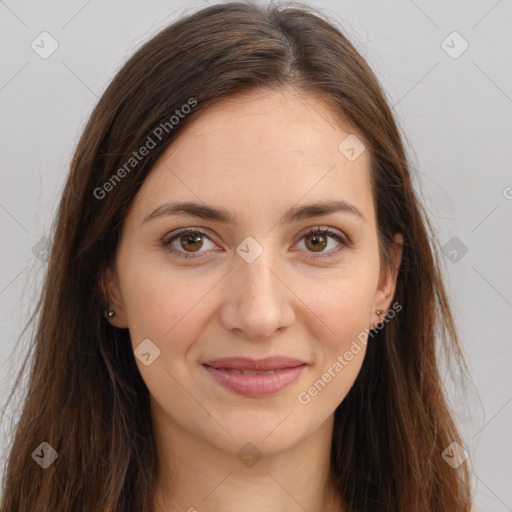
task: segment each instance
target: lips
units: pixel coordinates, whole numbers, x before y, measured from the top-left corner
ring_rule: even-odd
[[[278,369],[262,371],[254,370],[245,370],[230,368],[215,368],[220,371],[224,371],[231,374],[257,375],[270,375],[283,370],[284,369]]]
[[[205,362],[202,364],[218,369],[222,369],[230,371],[239,371],[239,373],[251,374],[258,373],[271,372],[288,368],[294,368],[306,364],[305,362],[297,359],[285,357],[273,357],[257,360],[241,357],[234,357],[214,360]]]
[[[274,357],[258,360],[247,358],[231,358],[208,361],[202,365],[218,384],[235,393],[251,397],[261,397],[273,395],[291,385],[303,372],[308,364],[300,360],[283,357]]]

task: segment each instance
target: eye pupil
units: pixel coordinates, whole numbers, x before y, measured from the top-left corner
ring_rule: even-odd
[[[184,249],[190,249],[195,252],[196,251],[201,248],[203,243],[201,239],[201,234],[196,233],[188,235],[190,234],[183,235],[180,239],[181,244]],[[187,247],[187,245],[196,243],[200,242],[200,245],[195,247]]]
[[[199,231],[194,231],[188,230],[176,235],[168,240],[162,240],[162,244],[167,247],[168,246],[171,253],[175,253],[186,258],[197,258],[194,254],[200,250],[203,246],[205,237],[209,240],[209,236]],[[340,236],[329,230],[317,229],[304,235],[300,240],[305,240],[306,247],[309,251],[317,253],[325,252],[329,238],[337,241],[340,246],[347,247],[347,244]],[[179,240],[181,250],[172,249],[172,244]],[[338,251],[331,251],[327,254],[333,253]],[[203,253],[197,253],[200,255]]]
[[[322,235],[314,234],[316,235],[310,235],[306,238],[312,240],[313,247],[313,251],[318,252],[322,250],[326,247],[327,243],[326,241],[326,237]],[[317,240],[321,240],[320,242]],[[308,243],[306,240],[306,244]]]

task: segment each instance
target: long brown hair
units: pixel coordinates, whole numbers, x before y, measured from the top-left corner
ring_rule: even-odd
[[[3,483],[2,512],[150,511],[157,467],[157,456],[150,419],[148,392],[135,363],[128,330],[112,327],[102,315],[107,306],[101,278],[115,256],[123,219],[152,166],[185,126],[213,102],[256,88],[274,90],[290,85],[300,92],[323,98],[362,136],[371,153],[371,173],[382,265],[390,265],[390,244],[396,231],[402,233],[405,241],[394,300],[404,308],[393,320],[370,339],[363,366],[349,394],[336,409],[331,456],[332,478],[351,512],[467,512],[470,508],[470,487],[466,463],[455,470],[442,459],[442,452],[453,442],[462,443],[447,406],[439,370],[440,346],[454,355],[462,368],[463,361],[442,278],[434,232],[414,191],[401,135],[376,77],[346,37],[314,9],[301,4],[260,6],[242,2],[213,5],[174,22],[144,44],[122,67],[99,100],[78,143],[53,228],[48,266],[39,303],[27,392],[13,436]],[[45,441],[58,453],[58,459],[44,470],[34,462],[32,453]],[[136,150],[148,144],[149,136],[156,145],[130,169],[125,166]],[[176,123],[170,119],[184,105],[194,105]]]

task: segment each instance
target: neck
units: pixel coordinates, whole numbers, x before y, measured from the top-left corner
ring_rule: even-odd
[[[154,495],[154,512],[198,512],[203,510],[229,512],[238,512],[245,510],[270,510],[277,512],[343,512],[345,508],[330,475],[330,448],[332,436],[333,419],[332,415],[318,430],[287,451],[262,454],[260,459],[255,462],[259,452],[256,448],[247,447],[243,455],[229,453],[199,439],[193,437],[167,418],[165,428],[155,428],[155,438],[159,455],[159,472]]]

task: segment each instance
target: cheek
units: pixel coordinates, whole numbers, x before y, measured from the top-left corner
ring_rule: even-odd
[[[310,289],[308,307],[322,322],[315,322],[316,328],[309,333],[316,339],[315,356],[317,364],[309,382],[310,387],[302,390],[303,394],[297,398],[300,404],[311,403],[311,410],[315,409],[315,414],[334,410],[347,394],[359,373],[366,350],[367,332],[372,302],[374,298],[376,275],[368,268],[365,276],[364,272],[331,279],[326,283],[315,283]]]
[[[217,281],[207,277],[203,279],[186,272],[172,272],[162,269],[146,269],[132,273],[125,290],[125,303],[132,347],[135,352],[135,360],[141,376],[153,397],[167,410],[179,409],[190,403],[190,397],[184,390],[184,384],[190,381],[190,369],[188,365],[187,355],[194,343],[200,336],[211,316],[211,302],[209,293]],[[146,365],[137,353],[147,353],[146,349],[138,349],[142,342],[147,339],[152,340],[150,346],[157,356],[151,356],[150,364]]]
[[[169,352],[175,353],[184,351],[200,331],[209,315],[208,310],[208,293],[215,285],[215,281],[212,276],[201,278],[187,271],[171,271],[158,265],[149,264],[138,267],[128,266],[124,277],[126,285],[123,291],[126,310],[127,319],[134,348],[144,339],[149,338],[157,345],[163,354]]]
[[[357,272],[353,269],[342,270],[337,276],[333,275],[329,278],[320,280],[310,280],[303,292],[303,297],[308,297],[307,304],[313,313],[321,319],[324,332],[320,340],[329,340],[329,344],[337,345],[346,341],[348,337],[355,335],[368,326],[371,313],[371,308],[375,293],[377,277],[370,267]]]

